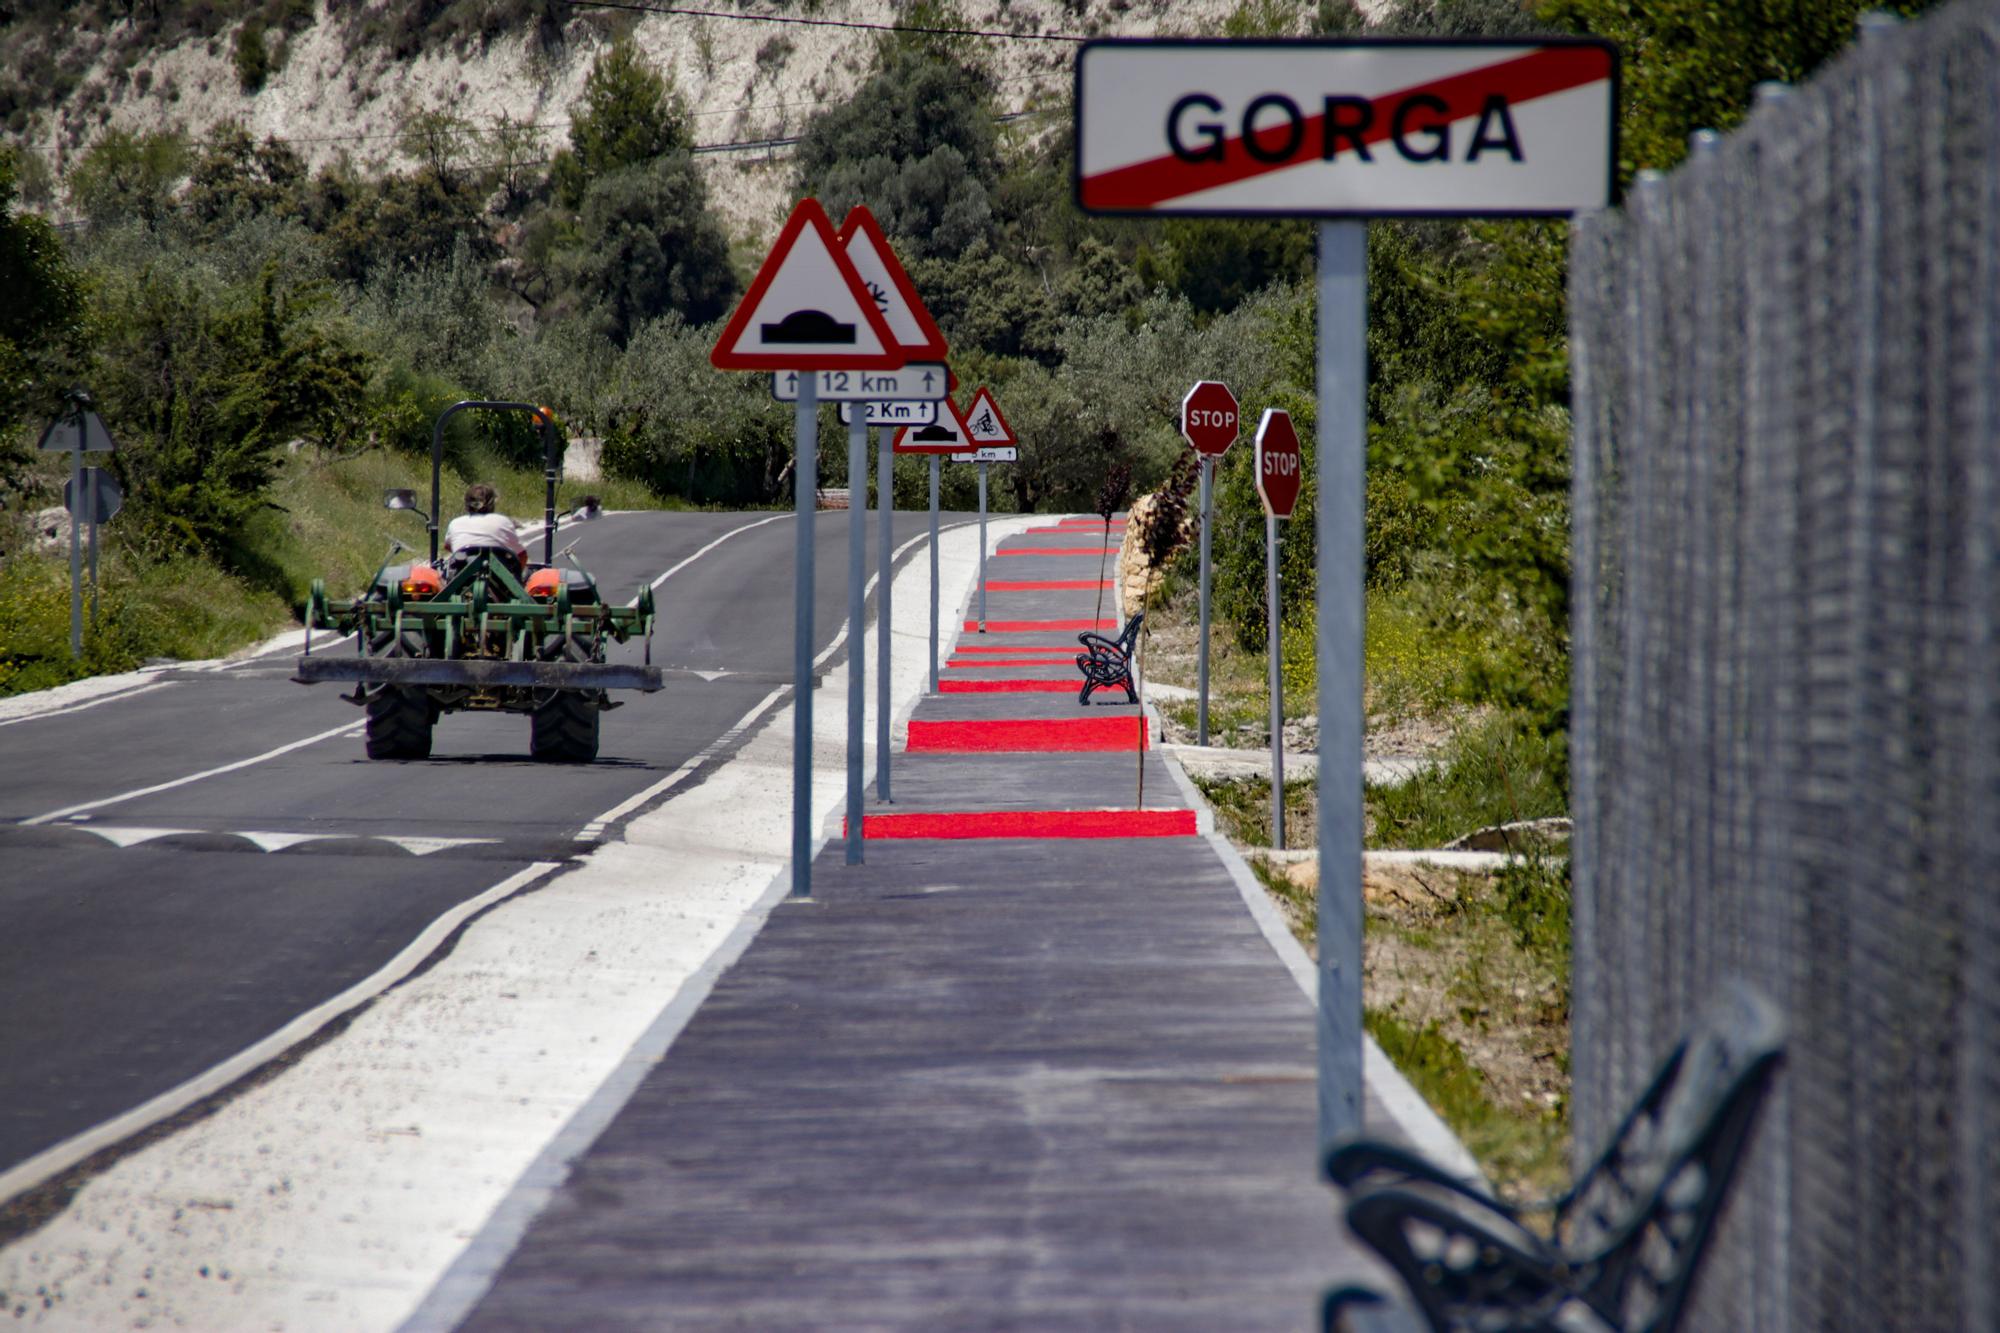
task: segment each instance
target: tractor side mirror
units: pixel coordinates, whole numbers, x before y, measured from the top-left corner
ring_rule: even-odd
[[[413,511],[417,509],[415,493],[412,489],[386,489],[383,501],[385,508],[394,511]]]

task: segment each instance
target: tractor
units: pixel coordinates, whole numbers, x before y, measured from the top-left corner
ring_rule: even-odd
[[[445,409],[434,426],[428,560],[396,561],[408,548],[397,542],[363,594],[347,601],[328,599],[322,579],[313,582],[306,614],[306,645],[293,678],[301,683],[340,682],[356,686],[348,700],[366,709],[366,753],[370,759],[418,759],[430,756],[435,722],[444,713],[467,711],[523,713],[531,717],[530,756],[539,761],[581,763],[596,759],[602,712],[620,706],[608,698],[609,689],[659,690],[662,672],[649,661],[655,616],[651,588],[642,588],[631,606],[609,606],[591,575],[555,548],[558,435],[550,410],[523,403],[467,400]],[[517,568],[507,552],[474,548],[439,559],[442,456],[445,424],[453,414],[469,408],[528,412],[540,430],[544,447],[545,503],[542,559]],[[606,641],[625,642],[636,635],[646,642],[645,665],[612,664],[605,661]],[[312,654],[311,635],[318,628],[354,635],[355,654]],[[416,510],[413,491],[392,489],[384,498],[391,510]],[[560,517],[583,523],[602,516],[594,498]]]

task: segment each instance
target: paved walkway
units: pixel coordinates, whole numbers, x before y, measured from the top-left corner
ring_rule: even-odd
[[[1264,935],[1158,753],[1136,749],[1145,720],[1129,703],[1076,704],[1075,622],[1115,618],[1096,609],[1096,520],[1010,538],[1002,553],[1073,552],[991,562],[992,580],[1076,586],[990,589],[987,633],[961,633],[942,692],[920,702],[894,773],[894,804],[871,803],[866,865],[848,868],[836,841],[815,862],[815,902],[780,906],[651,1073],[554,1192],[463,1327],[475,1329],[1308,1329],[1327,1281],[1361,1265],[1315,1172],[1314,1011]],[[1370,1131],[1398,1134],[1371,1093]]]

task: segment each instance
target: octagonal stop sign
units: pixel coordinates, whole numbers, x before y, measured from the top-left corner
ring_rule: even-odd
[[[1221,457],[1236,439],[1239,431],[1237,398],[1225,384],[1215,381],[1199,381],[1191,388],[1183,400],[1181,433],[1198,453],[1210,457]]]
[[[1279,518],[1289,518],[1295,507],[1302,483],[1302,449],[1294,427],[1288,413],[1280,409],[1267,409],[1263,414],[1255,439],[1255,477],[1257,488],[1269,514]]]

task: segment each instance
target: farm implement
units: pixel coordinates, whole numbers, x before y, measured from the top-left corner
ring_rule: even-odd
[[[548,410],[517,403],[461,402],[446,410],[434,428],[429,560],[383,564],[363,594],[351,600],[329,599],[320,580],[313,583],[306,614],[307,645],[293,678],[303,683],[340,682],[356,686],[349,699],[366,709],[366,752],[371,759],[424,758],[431,752],[434,723],[446,712],[469,711],[524,713],[531,717],[530,756],[548,762],[589,762],[598,752],[601,713],[617,706],[606,693],[614,689],[659,690],[662,672],[650,664],[650,639],[655,620],[651,589],[643,587],[632,606],[607,605],[593,577],[579,566],[559,567],[555,543],[556,432]],[[438,558],[443,425],[452,413],[473,407],[529,412],[544,436],[546,495],[542,561],[516,564],[512,554],[477,546]],[[311,654],[311,633],[320,628],[354,636],[355,653]],[[645,665],[606,662],[606,645],[638,636],[647,644]],[[566,516],[572,523],[594,520],[602,512],[589,500]],[[415,509],[411,491],[390,491],[385,502],[391,509]],[[388,561],[405,548],[396,543]]]

